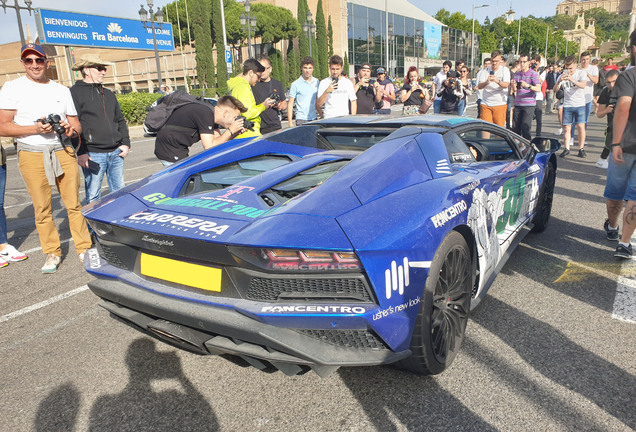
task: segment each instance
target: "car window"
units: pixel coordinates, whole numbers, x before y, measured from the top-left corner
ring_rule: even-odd
[[[532,149],[532,147],[530,143],[526,142],[519,137],[515,136],[512,136],[512,140],[514,145],[516,146],[518,151],[524,159],[531,153]]]
[[[444,135],[444,139],[449,158],[452,163],[462,163],[475,162],[476,160],[477,154],[471,151],[470,147],[459,137],[454,133],[448,133]]]
[[[518,160],[519,156],[508,140],[506,134],[493,131],[478,129],[474,129],[458,133],[462,140],[470,147],[474,148],[480,154],[477,158],[478,161],[490,161],[513,160]]]

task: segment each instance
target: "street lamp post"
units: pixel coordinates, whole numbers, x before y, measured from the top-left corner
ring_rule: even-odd
[[[309,46],[309,54],[311,58],[312,56],[312,43],[313,31],[314,33],[316,27],[314,23],[313,22],[313,17],[310,11],[308,11],[306,17],[306,22],[302,25],[303,31],[308,34],[307,35]]]
[[[153,37],[154,49],[159,88],[161,88],[162,82],[162,77],[159,56],[155,29],[163,29],[163,13],[160,8],[157,8],[156,13],[153,10],[153,6],[154,0],[147,0],[148,12],[141,4],[141,8],[139,11],[139,15],[143,26],[145,30],[151,29]],[[154,25],[158,23],[158,27]],[[147,20],[150,16],[150,21]]]
[[[488,4],[484,4],[480,6],[476,6],[473,2],[472,5],[472,22],[471,45],[471,74],[473,74],[473,78],[475,76],[474,69],[474,52],[475,32],[475,9],[487,7],[489,6]]]
[[[256,19],[254,15],[250,15],[251,5],[249,0],[245,0],[244,4],[245,12],[247,13],[241,13],[240,18],[241,24],[245,30],[245,26],[247,26],[248,36],[248,56],[253,59],[254,56],[252,47],[251,34],[251,28],[256,26]]]
[[[388,39],[390,43],[389,48],[392,46],[395,39],[395,36],[393,32],[393,25],[389,23],[388,30]],[[394,70],[392,75],[395,77],[397,72],[397,65]],[[392,57],[390,57],[390,63],[394,62],[393,61]],[[388,68],[392,67],[389,65],[387,65],[387,69]],[[394,48],[394,55],[395,53],[395,46]]]
[[[27,7],[19,6],[18,4],[18,0],[14,0],[14,5],[7,5],[7,0],[0,0],[2,8],[3,8],[6,15],[6,7],[15,9],[16,11],[18,26],[22,45],[26,44],[26,42],[22,25],[21,15],[20,10],[28,10],[30,16],[33,9],[31,8],[32,0],[24,0]]]
[[[423,42],[423,38],[421,35],[421,31],[418,27],[416,30],[416,35],[414,39],[416,46],[417,64],[418,76],[420,72],[419,70],[420,50],[420,46]]]

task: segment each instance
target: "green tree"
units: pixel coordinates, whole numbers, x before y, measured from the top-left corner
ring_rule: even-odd
[[[272,66],[272,72],[271,74],[272,78],[279,80],[283,84],[283,88],[287,88],[287,79],[283,61],[281,52],[272,46],[268,52],[268,58]]]
[[[290,84],[298,78],[300,69],[300,61],[298,53],[295,51],[294,46],[293,39],[288,40],[288,47],[286,55],[286,59],[287,69],[286,67],[287,82]]]
[[[327,34],[324,12],[323,11],[323,4],[322,0],[318,0],[316,16],[316,34],[317,56],[319,60],[320,71],[318,75],[320,78],[324,78],[329,75],[328,66],[328,57]]]
[[[254,34],[255,37],[261,37],[263,44],[274,44],[282,40],[291,38],[297,36],[300,31],[300,27],[298,21],[294,18],[292,13],[287,9],[264,3],[256,3],[252,5],[252,10],[256,18],[257,24]]]
[[[212,30],[217,52],[217,69],[216,67],[217,93],[220,96],[228,93],[227,82],[227,72],[225,60],[225,46],[224,46],[222,29],[223,24],[221,18],[221,8],[219,0],[211,0],[212,12]]]
[[[211,13],[209,0],[190,0],[191,12],[191,21],[194,33],[196,53],[195,57],[197,65],[197,74],[200,85],[203,88],[215,87],[214,70],[214,66],[212,54],[212,42],[210,21]]]
[[[331,20],[331,16],[329,16],[328,21],[328,29],[327,33],[328,43],[328,57],[331,57],[333,54],[333,29]]]
[[[298,0],[297,13],[297,19],[300,25],[301,31],[298,37],[298,47],[299,57],[302,58],[309,55],[309,42],[306,33],[302,30],[302,26],[306,21],[306,17],[309,10],[306,0]]]
[[[497,44],[497,40],[494,33],[487,29],[483,29],[480,38],[480,53],[489,53],[493,51],[498,48]],[[476,53],[474,63],[476,67],[480,65],[481,61],[481,56]]]
[[[347,74],[349,74],[349,69],[350,67],[347,52],[345,52],[344,58],[344,62],[343,71]]]
[[[166,17],[166,22],[172,23],[173,32],[174,46],[180,46],[180,39],[183,45],[187,45],[191,42],[188,39],[187,17],[185,7],[185,1],[180,0],[167,4],[163,9],[164,16]],[[188,9],[188,15],[191,15]]]
[[[552,20],[552,24],[560,30],[570,30],[574,29],[575,24],[576,20],[576,16],[560,14],[554,16]]]

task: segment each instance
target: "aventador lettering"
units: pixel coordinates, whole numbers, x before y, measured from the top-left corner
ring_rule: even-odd
[[[442,226],[461,213],[467,210],[468,206],[464,200],[461,201],[446,209],[431,218],[431,220],[436,228],[438,228]]]

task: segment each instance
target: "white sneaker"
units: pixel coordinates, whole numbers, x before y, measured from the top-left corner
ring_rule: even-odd
[[[8,266],[9,264],[8,262],[1,258],[0,259],[0,268]]]
[[[602,169],[608,169],[608,160],[606,159],[598,158],[600,159],[596,162],[595,166]]]
[[[0,251],[0,258],[6,261],[15,262],[22,261],[27,259],[27,255],[20,252],[14,247],[8,244],[4,250]]]
[[[47,254],[46,260],[44,265],[41,269],[42,273],[48,274],[55,273],[61,261],[61,257],[51,254]]]
[[[78,256],[81,262],[83,263],[84,261],[85,255],[88,249],[85,250],[78,254]]]
[[[564,131],[564,129],[563,128],[559,128],[558,133],[557,131],[557,135],[563,135]]]

